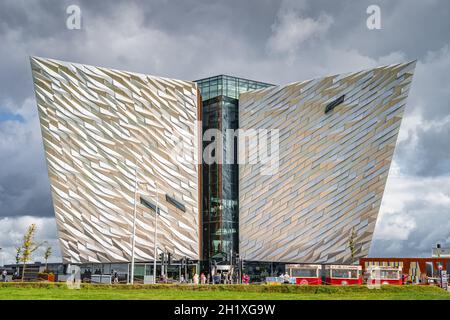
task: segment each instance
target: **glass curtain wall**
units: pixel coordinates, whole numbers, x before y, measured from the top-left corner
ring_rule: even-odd
[[[267,87],[273,85],[265,83],[223,75],[197,80],[202,97],[202,104],[203,133],[209,129],[219,129],[222,133],[222,140],[217,142],[218,147],[223,164],[203,164],[203,252],[204,268],[209,269],[211,263],[230,264],[232,257],[238,250],[238,215],[239,211],[238,196],[238,184],[239,180],[237,158],[237,139],[232,136],[227,136],[226,129],[232,129],[236,130],[239,128],[238,109],[239,105],[238,100],[240,93]],[[226,163],[224,159],[233,159],[233,163]],[[203,142],[203,150],[207,145],[211,142]]]
[[[239,99],[239,95],[240,93],[249,91],[268,87],[273,85],[271,84],[224,75],[216,76],[195,81],[199,86],[201,93],[202,97],[202,101],[206,101],[212,98],[220,96],[224,96],[235,99]]]

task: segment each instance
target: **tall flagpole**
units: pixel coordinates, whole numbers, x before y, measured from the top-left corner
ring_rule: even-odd
[[[155,179],[155,183],[156,203],[155,218],[154,227],[154,259],[153,278],[153,283],[156,284],[156,270],[157,262],[156,264],[157,254],[157,220],[159,212],[159,198],[158,194],[157,183]]]
[[[134,275],[135,255],[135,244],[136,230],[136,226],[137,196],[138,189],[137,176],[137,167],[135,162],[135,182],[134,203],[134,207],[133,222],[132,243],[131,267],[131,276],[130,283],[134,285]]]

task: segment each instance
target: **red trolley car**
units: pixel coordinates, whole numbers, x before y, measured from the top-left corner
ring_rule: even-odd
[[[370,266],[367,270],[367,283],[370,285],[379,285],[377,284],[386,285],[388,284],[393,285],[402,285],[402,267],[378,266]]]
[[[291,264],[286,266],[286,272],[290,275],[291,279],[295,279],[295,284],[300,285],[322,285],[321,273],[322,267],[321,265],[313,264],[301,265],[303,264]]]
[[[354,265],[325,265],[325,280],[327,284],[334,285],[362,285],[362,267]]]

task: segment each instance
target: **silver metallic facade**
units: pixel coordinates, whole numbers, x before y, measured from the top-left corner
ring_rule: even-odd
[[[140,205],[138,197],[142,196],[155,204],[157,191],[161,213],[158,224],[157,248],[172,253],[175,258],[199,259],[200,170],[198,159],[201,149],[200,132],[196,122],[201,116],[198,90],[195,83],[33,57],[31,61],[36,96],[58,230],[64,263],[109,262],[130,262],[136,183],[137,187],[136,261],[153,261],[154,211]],[[167,201],[166,195],[183,204],[184,211]]]
[[[155,206],[157,193],[161,212],[158,224],[158,251],[172,252],[174,260],[184,257],[200,261],[202,249],[201,216],[202,196],[202,177],[200,157],[202,153],[201,128],[196,121],[202,118],[201,98],[196,83],[33,57],[31,61],[36,96],[57,224],[64,263],[129,262],[131,258],[133,215],[136,201],[136,261],[153,261],[154,211],[139,204],[141,195]],[[277,171],[271,173],[264,170],[265,163],[239,164],[238,192],[239,208],[239,254],[243,260],[300,263],[345,263],[368,254],[415,66],[414,62],[251,91],[240,94],[238,102],[238,126],[240,130],[279,130]],[[349,241],[353,234],[355,246],[354,256],[350,253]],[[344,100],[326,112],[326,107],[340,98]],[[221,222],[217,230],[225,229]]]
[[[332,76],[244,93],[239,96],[239,124],[241,130],[260,129],[279,130],[279,170],[272,175],[261,175],[261,163],[240,165],[239,188],[239,221],[240,255],[244,260],[263,261],[323,263],[344,263],[367,255],[380,206],[415,65],[411,62],[343,75]],[[344,102],[325,114],[326,105],[345,95]],[[349,246],[352,233],[355,246],[353,258]]]

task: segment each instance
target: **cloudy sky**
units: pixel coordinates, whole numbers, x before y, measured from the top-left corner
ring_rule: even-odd
[[[267,0],[205,1],[192,0],[120,1],[0,0],[0,247],[4,248],[4,263],[14,262],[14,247],[18,245],[25,229],[32,221],[38,224],[38,238],[57,246],[55,223],[30,71],[29,56],[34,55],[155,75],[191,80],[223,73],[279,84],[332,74],[354,71],[385,64],[418,59],[415,77],[371,250],[370,256],[429,256],[432,246],[439,242],[450,246],[450,5],[449,0],[321,0],[271,1]],[[82,23],[80,31],[66,28],[66,8],[73,3],[81,8]],[[368,30],[366,23],[368,6],[373,4],[381,8],[381,30]],[[59,259],[59,251],[55,248],[54,260]],[[34,260],[43,260],[39,251]]]

